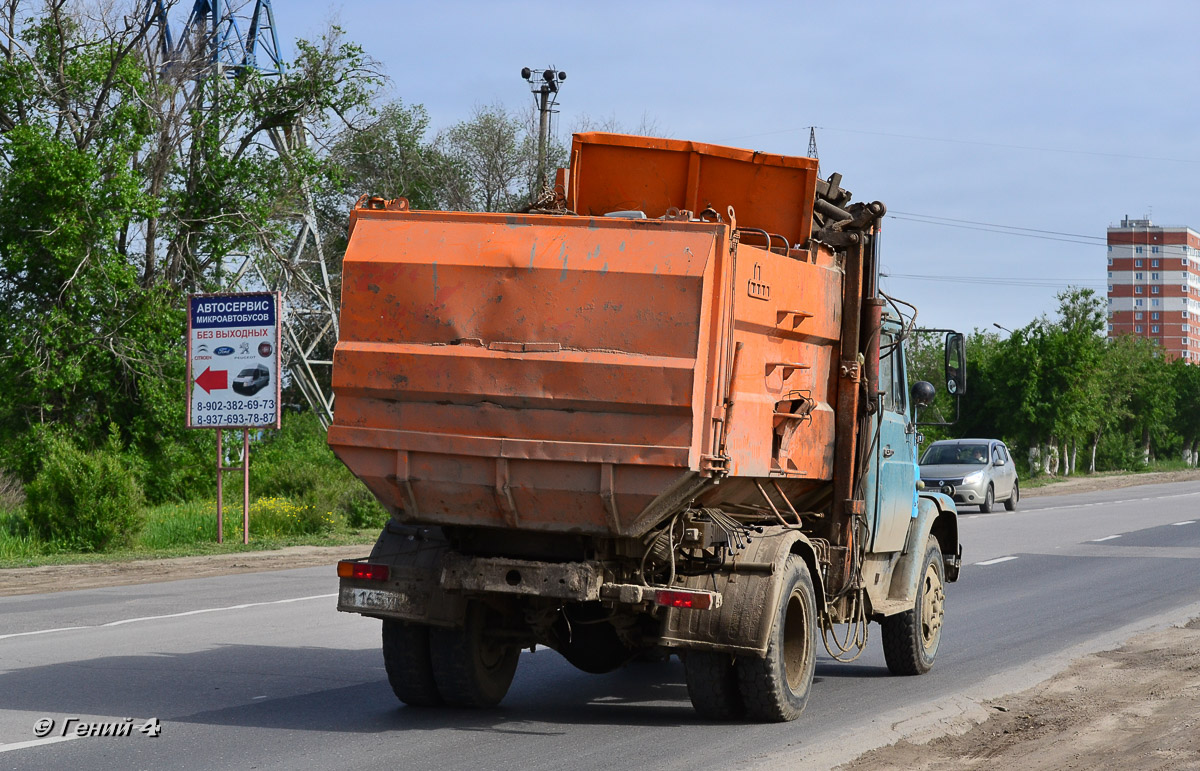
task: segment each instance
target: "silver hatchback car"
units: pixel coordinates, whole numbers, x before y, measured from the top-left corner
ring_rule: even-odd
[[[976,504],[984,514],[993,510],[994,503],[1003,501],[1008,511],[1016,510],[1020,496],[1019,485],[1015,464],[1003,442],[992,439],[956,439],[933,442],[925,451],[920,461],[920,477],[927,489],[940,491],[950,496],[959,504]]]

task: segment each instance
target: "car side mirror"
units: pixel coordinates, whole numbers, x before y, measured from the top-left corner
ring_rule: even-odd
[[[965,395],[967,391],[967,379],[965,365],[965,338],[960,332],[947,333],[945,347],[945,365],[947,388],[948,392],[956,397]]]

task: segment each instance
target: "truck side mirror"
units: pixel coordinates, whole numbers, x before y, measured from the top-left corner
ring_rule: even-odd
[[[946,335],[945,352],[945,363],[947,390],[952,395],[957,397],[965,395],[967,391],[967,382],[965,364],[965,338],[961,333],[951,332]]]
[[[936,389],[932,384],[926,381],[919,381],[914,383],[911,389],[912,400],[915,405],[923,408],[928,406],[934,399],[936,395]]]

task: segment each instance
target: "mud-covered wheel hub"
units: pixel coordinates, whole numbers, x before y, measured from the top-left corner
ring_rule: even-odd
[[[926,569],[923,584],[923,594],[921,628],[923,646],[927,652],[935,650],[938,644],[944,616],[944,587],[938,571],[934,564],[929,564]]]

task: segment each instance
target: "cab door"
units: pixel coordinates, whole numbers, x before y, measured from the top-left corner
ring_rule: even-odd
[[[873,506],[871,551],[876,552],[890,552],[902,549],[906,541],[910,520],[914,514],[916,503],[916,455],[915,432],[910,431],[904,353],[893,334],[885,332],[881,337],[880,374],[879,378],[882,394],[882,408],[877,414],[877,440],[872,454],[875,467],[875,495],[866,502]]]

